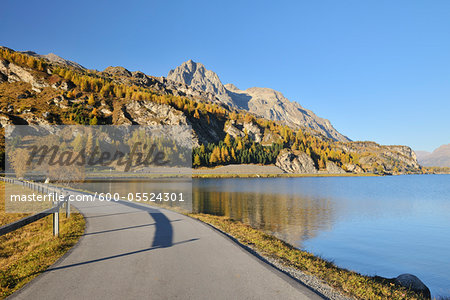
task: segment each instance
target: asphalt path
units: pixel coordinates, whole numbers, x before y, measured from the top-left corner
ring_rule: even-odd
[[[176,212],[131,202],[107,202],[95,201],[76,203],[75,207],[86,217],[86,231],[77,244],[65,256],[11,297],[15,299],[322,299],[320,296],[283,273],[263,262],[224,235],[207,225]]]

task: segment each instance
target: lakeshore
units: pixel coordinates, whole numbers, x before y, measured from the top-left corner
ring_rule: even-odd
[[[421,295],[411,291],[404,287],[393,283],[389,280],[379,277],[365,276],[353,271],[338,267],[333,263],[305,251],[298,249],[287,243],[271,235],[235,220],[225,217],[202,214],[187,214],[187,215],[210,225],[229,236],[235,241],[243,245],[250,252],[261,257],[273,266],[282,270],[311,288],[319,292],[329,299],[407,299],[427,299]]]
[[[196,168],[192,170],[192,178],[251,178],[253,177],[258,178],[293,177],[320,177],[343,176],[377,176],[376,174],[368,173],[362,173],[358,174],[352,173],[338,173],[336,174],[323,172],[307,174],[291,173],[286,173],[278,167],[274,165],[246,164],[231,164],[229,165],[219,166],[212,168],[208,168],[204,167],[200,168]]]
[[[152,207],[161,207],[195,219],[211,226],[241,246],[248,252],[264,262],[286,274],[295,280],[300,282],[327,299],[344,300],[357,298],[358,299],[426,299],[426,298],[386,279],[379,277],[367,276],[337,266],[332,262],[308,252],[297,248],[290,244],[270,234],[238,221],[225,217],[199,213],[187,213],[183,210],[172,206],[158,205]]]
[[[194,214],[188,215],[212,225],[246,247],[256,255],[262,257],[271,264],[284,272],[288,273],[293,277],[311,286],[316,290],[323,294],[329,293],[335,296],[327,296],[331,299],[344,299],[342,297],[356,297],[360,299],[371,299],[375,295],[379,295],[383,299],[404,299],[406,296],[409,299],[421,299],[418,295],[410,294],[402,288],[398,286],[392,286],[392,282],[386,281],[381,281],[376,277],[360,275],[359,273],[350,271],[344,268],[338,267],[329,261],[302,250],[268,233],[228,217],[215,216],[211,214]],[[320,281],[327,281],[326,285],[320,285]],[[286,178],[286,180],[294,180],[293,179]],[[324,180],[327,178],[316,178]],[[340,278],[344,278],[343,283]],[[315,178],[311,178],[307,180],[312,180]]]

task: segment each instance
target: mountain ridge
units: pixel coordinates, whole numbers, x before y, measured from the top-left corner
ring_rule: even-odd
[[[75,62],[68,60],[65,59],[53,53],[49,53],[45,55],[42,55],[37,53],[33,51],[22,51],[21,53],[38,58],[45,59],[51,62],[70,67],[73,67],[81,70],[85,70],[87,69],[83,66]]]
[[[283,122],[290,126],[295,128],[306,127],[336,141],[341,141],[346,142],[351,140],[340,133],[332,126],[330,121],[319,117],[312,111],[304,108],[297,102],[288,100],[281,92],[265,87],[253,87],[245,90],[241,90],[234,85],[230,83],[224,85],[220,80],[219,76],[213,71],[207,70],[203,64],[188,60],[176,68],[169,71],[167,78],[170,80],[186,84],[194,88],[213,93],[225,104],[235,108],[245,110],[258,116],[272,120]]]
[[[419,163],[424,166],[429,167],[450,167],[450,144],[444,144],[437,148],[432,152],[422,151],[416,151],[416,154],[418,158]]]
[[[52,63],[47,59],[33,56],[0,47],[0,129],[8,125],[77,125],[186,125],[192,127],[193,167],[211,167],[230,164],[275,164],[286,172],[337,174],[342,172],[388,174],[422,173],[422,169],[417,162],[414,152],[408,146],[386,146],[371,142],[338,142],[321,134],[313,134],[304,127],[294,128],[282,122],[256,116],[250,112],[234,109],[217,99],[216,95],[166,78],[147,75],[139,71],[131,72],[122,67],[109,67],[102,71],[80,69],[58,62]],[[248,93],[268,93],[283,104],[282,94],[270,89],[251,88]],[[0,140],[0,160],[4,146]],[[229,85],[230,90],[239,91],[236,87]],[[248,97],[247,93],[240,96]],[[207,70],[201,70],[205,75]]]

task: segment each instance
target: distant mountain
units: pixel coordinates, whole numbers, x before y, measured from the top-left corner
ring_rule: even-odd
[[[71,67],[84,70],[86,68],[79,64],[75,62],[68,60],[65,59],[53,53],[51,53],[44,55],[38,54],[32,51],[23,51],[25,52],[20,52],[34,57],[46,59],[53,63],[59,64],[67,67]]]
[[[245,90],[241,90],[232,84],[223,85],[218,76],[215,72],[206,69],[203,64],[189,60],[173,70],[170,71],[167,77],[170,80],[183,83],[195,89],[198,89],[215,94],[217,98],[225,104],[238,109],[242,109],[250,112],[256,115],[272,120],[285,122],[288,125],[295,128],[304,127],[310,128],[323,135],[334,140],[346,142],[351,140],[337,131],[328,120],[319,117],[311,111],[304,108],[296,102],[291,101],[284,97],[282,93],[269,88],[261,88],[255,87]]]
[[[415,150],[417,151],[414,151],[416,154],[418,161],[422,159],[431,154],[431,152],[425,151]]]
[[[417,154],[418,161],[422,166],[433,167],[450,167],[450,144],[446,144],[439,147],[432,152],[432,153],[424,151],[416,151],[416,156]]]

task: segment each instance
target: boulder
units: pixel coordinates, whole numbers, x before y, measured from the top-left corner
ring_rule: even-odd
[[[100,112],[106,116],[107,115],[111,115],[112,113],[112,112],[109,108],[105,107],[102,107],[100,110]]]
[[[334,162],[328,161],[326,163],[326,169],[328,174],[341,174],[346,173],[343,169],[337,166]]]
[[[394,279],[394,282],[410,290],[422,295],[424,297],[428,299],[431,299],[431,293],[429,289],[419,278],[414,275],[410,274],[402,274],[400,275]]]
[[[4,113],[0,112],[0,128],[4,128],[5,126],[14,124],[12,118],[8,115]]]
[[[244,130],[246,130],[250,139],[258,143],[261,142],[263,137],[262,132],[259,126],[251,121],[252,122],[245,122],[243,128],[244,126]]]
[[[70,104],[69,100],[64,97],[63,95],[58,95],[60,96],[57,96],[47,103],[50,105],[52,105],[53,104],[62,109],[68,109],[70,105]]]
[[[61,89],[65,91],[71,90],[72,89],[76,87],[76,86],[72,81],[68,80],[64,80],[64,82],[63,80],[60,86],[60,90]]]
[[[281,151],[276,160],[276,166],[288,173],[303,174],[314,174],[318,172],[313,161],[310,156],[303,152],[295,152],[295,153],[287,149]]]
[[[244,137],[245,136],[245,132],[247,132],[249,139],[258,143],[262,142],[263,134],[261,128],[256,124],[252,122],[249,122],[239,123],[234,120],[231,120],[231,121],[227,123],[224,129],[224,131],[234,138],[240,137]]]
[[[237,127],[234,120],[231,120],[231,121],[227,123],[224,129],[225,132],[231,136],[236,139],[238,137],[243,137],[245,136],[244,132]]]
[[[40,117],[35,114],[31,113],[32,112],[29,112],[22,114],[21,117],[28,125],[37,125],[41,126],[46,125],[51,125],[50,121],[46,119]]]
[[[349,164],[345,164],[344,166],[347,171],[358,174],[363,173],[364,173],[364,170],[359,166],[354,164],[350,164],[349,162]]]
[[[68,80],[62,80],[57,82],[52,85],[52,88],[56,89],[60,89],[66,91],[68,91],[76,87],[76,86],[72,81]]]

